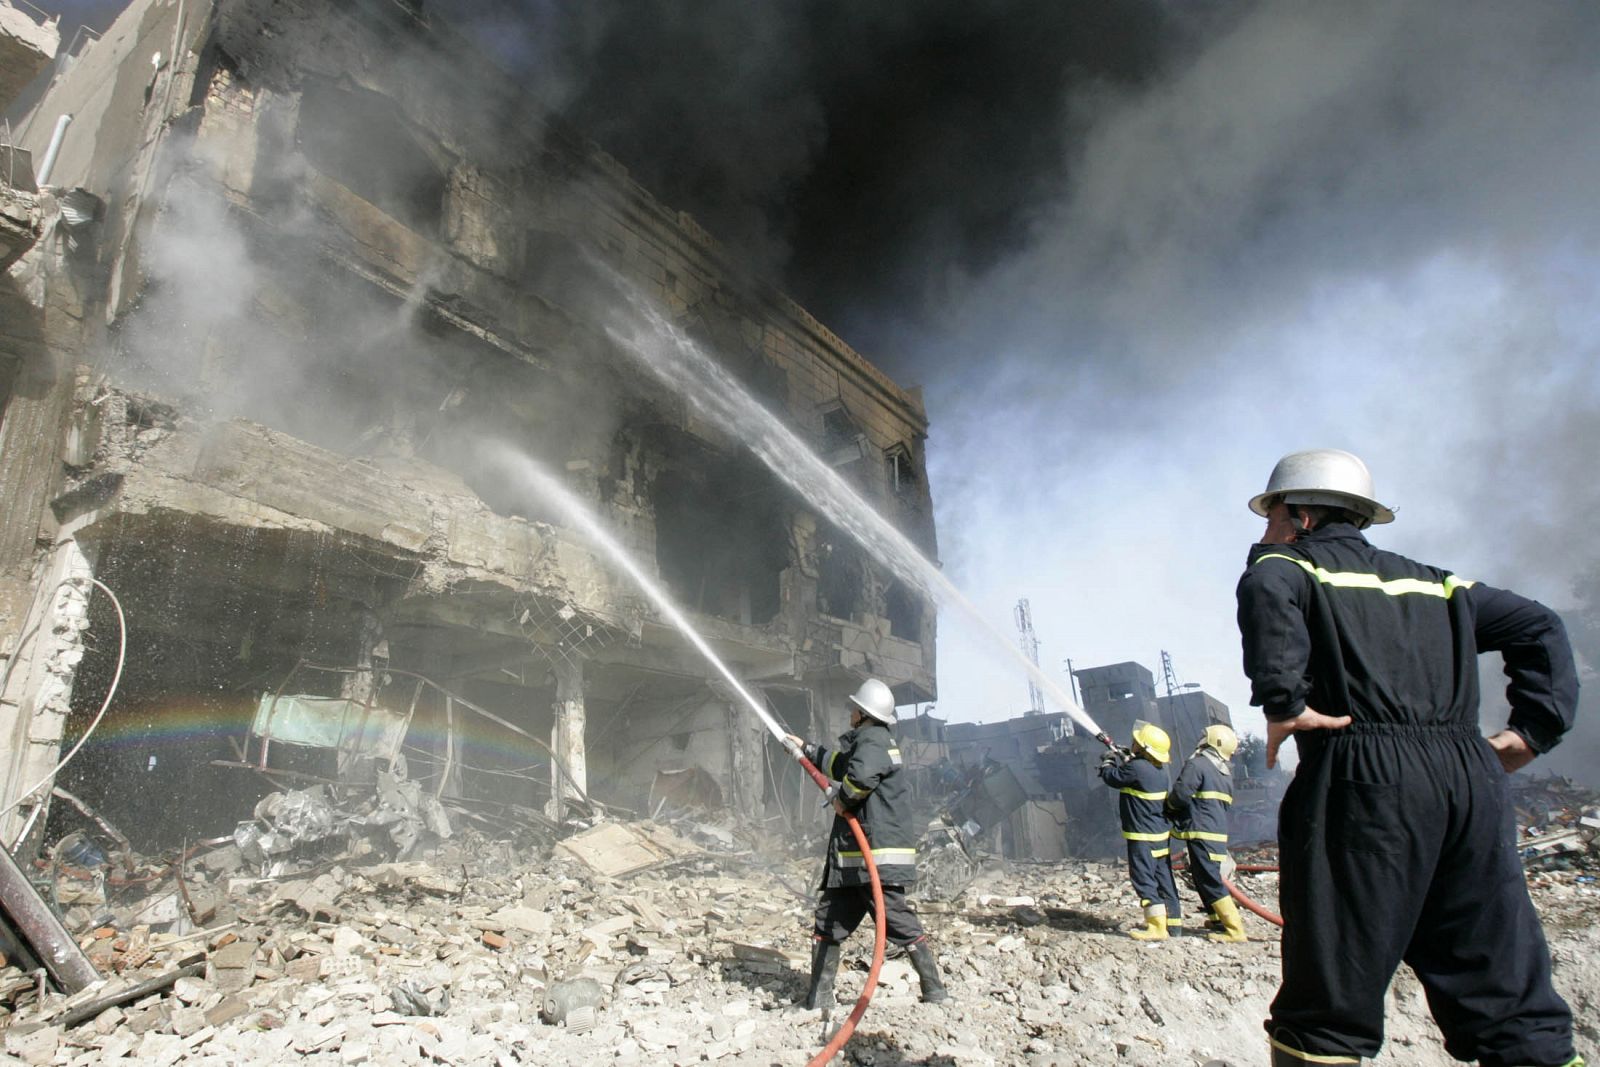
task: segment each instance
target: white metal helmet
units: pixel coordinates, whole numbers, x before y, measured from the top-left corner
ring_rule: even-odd
[[[889,687],[879,680],[868,678],[849,699],[850,703],[868,717],[886,726],[895,723],[895,700]]]
[[[1278,461],[1269,478],[1265,491],[1251,499],[1249,506],[1257,515],[1267,516],[1269,500],[1280,497],[1287,503],[1332,506],[1348,509],[1364,517],[1372,524],[1382,524],[1394,521],[1394,512],[1375,500],[1372,476],[1363,461],[1351,453],[1335,449],[1313,449],[1288,454]]]

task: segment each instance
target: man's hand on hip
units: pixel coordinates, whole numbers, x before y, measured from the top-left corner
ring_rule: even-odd
[[[1350,725],[1353,720],[1349,715],[1336,717],[1325,715],[1308,707],[1294,718],[1282,720],[1269,720],[1267,724],[1267,738],[1266,763],[1268,768],[1276,767],[1279,748],[1285,739],[1294,733],[1322,729],[1339,729]]]
[[[1489,737],[1488,740],[1506,773],[1512,773],[1531,763],[1537,754],[1522,735],[1512,730],[1507,729]]]

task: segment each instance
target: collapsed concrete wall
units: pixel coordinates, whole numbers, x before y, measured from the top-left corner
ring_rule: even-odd
[[[198,833],[220,816],[204,798],[248,805],[266,786],[242,766],[305,776],[339,781],[349,760],[251,732],[264,692],[327,698],[407,718],[406,771],[441,795],[562,816],[574,804],[652,805],[679,780],[703,783],[684,795],[762,816],[786,810],[759,734],[706,679],[710,672],[621,575],[543,501],[482,461],[486,446],[507,447],[558,471],[689,611],[720,653],[803,733],[842,727],[842,695],[869,674],[885,678],[905,702],[934,695],[934,613],[691,407],[618,352],[606,329],[618,284],[643,290],[926,551],[935,550],[920,397],[897,386],[787,297],[742,275],[710,234],[657,202],[598,148],[534,115],[465,43],[402,5],[230,0],[207,4],[138,0],[56,80],[35,113],[74,112],[45,199],[71,192],[74,206],[7,274],[1,295],[20,310],[0,342],[15,372],[0,425],[0,481],[12,502],[0,534],[0,624],[13,748],[54,758],[63,735],[80,732],[119,668],[110,609],[97,597],[67,623],[55,587],[81,599],[90,573],[121,595],[129,644],[103,747],[82,756],[96,801],[135,814],[155,839]],[[189,803],[150,812],[133,799],[177,761]],[[20,802],[0,834],[17,834],[44,797]],[[24,631],[41,621],[61,644],[28,649]],[[0,797],[12,802],[31,780],[13,766]]]

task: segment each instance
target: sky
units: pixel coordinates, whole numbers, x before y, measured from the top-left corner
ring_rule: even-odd
[[[1282,453],[1317,445],[1347,448],[1365,458],[1397,523],[1372,532],[1375,543],[1542,600],[1564,612],[1585,662],[1588,715],[1578,735],[1542,766],[1600,780],[1600,606],[1578,590],[1600,590],[1600,550],[1584,533],[1600,499],[1593,468],[1600,446],[1600,165],[1600,7],[1552,0],[1390,0],[1235,2],[1216,0],[936,0],[871,6],[835,0],[427,0],[421,7],[483,43],[535,98],[614,154],[664,202],[686,211],[902,383],[923,385],[931,423],[928,453],[944,572],[1002,626],[1019,597],[1030,598],[1045,670],[1137,659],[1159,675],[1163,648],[1179,674],[1229,703],[1241,728],[1261,732],[1240,666],[1232,587],[1263,524],[1245,509]],[[947,619],[939,640],[939,716],[960,721],[1006,718],[1026,707],[1026,680]],[[1484,695],[1492,719],[1501,687],[1491,666]],[[85,1],[72,8],[88,19],[116,5]]]

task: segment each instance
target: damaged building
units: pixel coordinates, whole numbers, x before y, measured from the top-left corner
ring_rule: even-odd
[[[408,788],[463,818],[546,825],[600,804],[635,812],[732,808],[748,818],[818,818],[806,785],[626,577],[543,501],[479,460],[484,447],[508,448],[558,472],[686,609],[717,651],[797,732],[824,737],[844,727],[843,697],[868,675],[886,680],[902,703],[934,698],[934,611],[716,425],[620,351],[608,328],[615,287],[641,290],[931,557],[936,543],[923,453],[928,421],[918,392],[900,387],[784,294],[742,273],[712,235],[654,198],[598,147],[536,112],[475,48],[416,4],[290,0],[135,0],[102,37],[56,65],[36,105],[14,123],[0,176],[0,501],[0,735],[6,738],[0,834],[23,855],[77,816],[39,784],[109,702],[92,739],[56,782],[147,848],[226,833],[270,790],[327,782]]]

